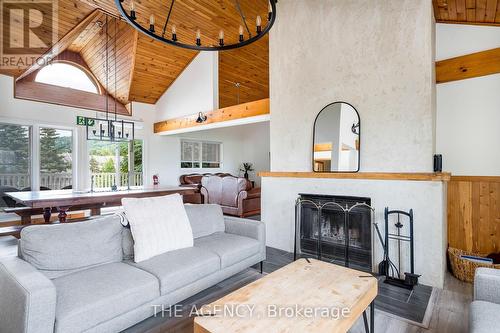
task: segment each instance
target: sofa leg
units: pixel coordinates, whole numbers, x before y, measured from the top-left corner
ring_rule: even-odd
[[[260,264],[260,274],[263,274],[263,261],[261,261]]]

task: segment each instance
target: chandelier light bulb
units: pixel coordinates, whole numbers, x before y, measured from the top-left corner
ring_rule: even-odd
[[[150,26],[149,31],[153,33],[155,32],[154,23],[155,23],[155,19],[153,13],[150,17]]]
[[[258,33],[259,35],[262,31],[262,20],[259,14],[256,19],[257,34]]]
[[[135,4],[134,1],[131,1],[130,8],[130,16],[132,20],[136,20]]]
[[[269,1],[268,10],[268,20],[270,21],[272,17],[273,13],[271,4]]]
[[[177,41],[176,29],[176,25],[174,25],[176,24],[172,25],[172,39],[173,41]]]
[[[201,33],[200,29],[197,29],[196,34],[196,45],[201,46]]]
[[[224,31],[222,30],[220,30],[219,35],[219,45],[222,46],[224,45]]]
[[[244,30],[242,25],[240,25],[239,28],[239,41],[242,42],[244,41]]]

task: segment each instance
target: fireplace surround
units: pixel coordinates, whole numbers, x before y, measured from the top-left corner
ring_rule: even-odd
[[[356,197],[329,195],[305,194],[301,193],[296,201],[295,236],[294,256],[313,256],[319,259],[370,272],[372,271],[372,216],[371,199],[364,197]]]

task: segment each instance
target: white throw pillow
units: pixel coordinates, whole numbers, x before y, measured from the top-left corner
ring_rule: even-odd
[[[127,219],[130,225],[132,236],[134,240],[134,261],[137,262],[143,261],[163,253],[193,246],[193,232],[186,212],[183,203],[181,195],[175,194],[161,197],[139,198],[123,198],[122,203]]]

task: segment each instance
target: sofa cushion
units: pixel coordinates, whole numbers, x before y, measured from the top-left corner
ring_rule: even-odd
[[[160,282],[160,289],[162,296],[170,292],[176,290],[219,270],[220,268],[220,262],[219,258],[215,253],[198,248],[192,247],[165,253],[144,261],[137,263],[133,262],[129,262],[129,264],[148,272],[158,278]]]
[[[220,258],[221,268],[225,268],[230,266],[247,258],[259,253],[260,246],[257,240],[250,238],[222,232],[218,232],[208,236],[199,238],[194,240],[195,247],[216,253]]]
[[[214,204],[194,205],[189,205],[188,203],[185,207],[193,232],[193,237],[197,238],[210,235],[216,232],[222,232],[225,230],[225,226],[223,214],[222,209],[219,205]]]
[[[500,306],[499,304],[482,301],[475,301],[470,304],[469,325],[469,333],[481,333],[500,332],[496,318],[500,312]]]
[[[159,282],[152,274],[123,263],[111,263],[87,269],[52,280],[56,288],[57,298],[55,331],[67,333],[85,331],[100,323],[111,319],[136,308],[159,297]]]
[[[122,226],[118,216],[107,216],[93,220],[75,223],[44,225],[36,225],[27,227],[22,230],[19,245],[20,256],[50,278],[57,277],[100,264],[122,261]]]

